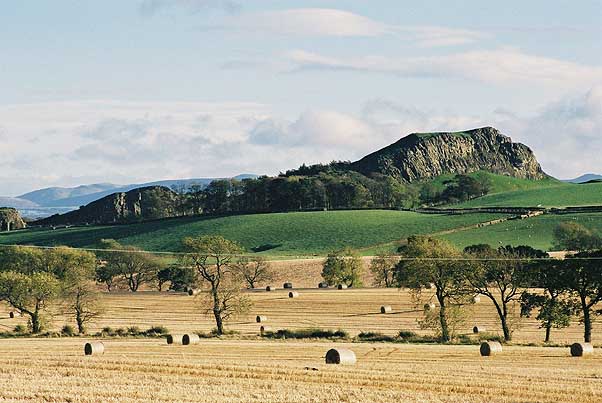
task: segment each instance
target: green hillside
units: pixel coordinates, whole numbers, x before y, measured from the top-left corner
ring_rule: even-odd
[[[463,203],[454,205],[454,207],[474,207],[497,206],[510,206],[515,207],[526,206],[531,207],[540,205],[546,207],[586,206],[587,205],[602,205],[602,183],[580,184],[568,184],[564,183],[551,186],[486,195],[486,196]]]
[[[263,250],[262,254],[284,256],[324,254],[331,250],[347,246],[362,249],[403,239],[414,234],[428,234],[484,222],[500,217],[494,214],[446,215],[430,215],[398,211],[365,210],[361,211],[340,211],[285,213],[175,219],[119,226],[78,227],[54,230],[36,229],[0,234],[0,244],[65,245],[79,247],[96,247],[100,239],[111,238],[149,250],[164,251],[179,251],[181,239],[187,236],[196,236],[206,234],[218,234],[239,242],[249,250]]]
[[[490,185],[490,191],[488,197],[490,197],[495,194],[508,192],[529,190],[543,188],[547,188],[565,185],[565,183],[551,177],[541,180],[534,180],[519,178],[503,175],[495,174],[485,171],[479,171],[466,175],[483,181],[487,181]],[[448,175],[442,175],[431,181],[432,184],[441,189],[445,188],[444,182],[452,179],[456,175],[450,174]]]
[[[544,250],[553,250],[553,232],[555,227],[562,222],[577,222],[597,232],[602,231],[602,213],[594,213],[590,214],[560,215],[544,215],[524,220],[512,220],[496,225],[462,231],[447,235],[441,236],[462,248],[469,245],[484,243],[494,246],[505,245],[529,245],[536,248]]]

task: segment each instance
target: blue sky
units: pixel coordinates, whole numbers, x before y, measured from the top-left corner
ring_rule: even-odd
[[[183,177],[229,176],[244,172],[274,174],[302,163],[358,158],[413,131],[457,130],[490,124],[533,148],[546,171],[561,178],[601,170],[597,155],[602,143],[602,1],[426,1],[418,2],[349,0],[345,1],[221,0],[42,1],[24,0],[3,4],[0,13],[0,178],[1,195],[14,195],[39,187],[109,181],[123,183]]]

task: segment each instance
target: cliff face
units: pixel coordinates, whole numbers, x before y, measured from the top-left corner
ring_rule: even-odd
[[[157,186],[150,186],[136,189],[126,192],[115,193],[95,201],[74,211],[60,215],[56,215],[37,221],[32,224],[41,225],[101,224],[128,223],[172,217],[181,215],[178,209],[180,196],[168,188]]]
[[[503,175],[529,179],[542,179],[547,177],[531,150],[525,145],[512,142],[510,138],[501,134],[496,128],[486,127],[463,132],[421,133],[411,134],[395,143],[371,154],[352,164],[350,168],[365,175],[372,173],[380,173],[410,182],[433,178],[443,174],[465,174],[481,170]]]
[[[0,208],[0,231],[9,231],[18,229],[22,229],[26,227],[26,223],[25,223],[17,210],[13,208]]]

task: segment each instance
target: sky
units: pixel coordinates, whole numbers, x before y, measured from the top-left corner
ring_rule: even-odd
[[[123,184],[176,178],[225,177],[248,173],[272,175],[303,164],[357,159],[412,132],[461,130],[490,125],[533,149],[546,172],[558,178],[571,178],[587,172],[602,172],[599,154],[602,149],[602,0],[560,1],[546,0],[487,2],[480,0],[403,1],[397,0],[20,0],[0,5],[0,196],[12,196],[43,187],[108,182]]]

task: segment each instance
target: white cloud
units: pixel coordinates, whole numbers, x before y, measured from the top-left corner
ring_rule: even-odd
[[[602,81],[602,67],[583,65],[547,57],[530,55],[515,49],[502,48],[496,50],[472,51],[439,56],[396,58],[384,56],[370,56],[350,58],[337,58],[300,50],[289,51],[285,56],[292,65],[293,70],[313,69],[336,70],[347,70],[390,74],[404,77],[453,78],[497,84],[532,84],[569,89],[579,86],[591,86]]]
[[[196,13],[207,10],[214,9],[219,9],[230,13],[234,13],[238,11],[240,7],[240,3],[230,0],[142,0],[139,5],[139,11],[144,16],[152,16],[163,10],[178,7],[183,8],[192,13]]]
[[[487,36],[482,33],[465,29],[460,29],[432,26],[401,26],[389,24],[347,11],[335,9],[317,8],[302,8],[277,11],[269,11],[243,14],[226,18],[218,28],[295,36],[318,37],[378,37],[386,35],[394,35],[401,40],[421,46],[444,46],[466,44],[482,39]]]

